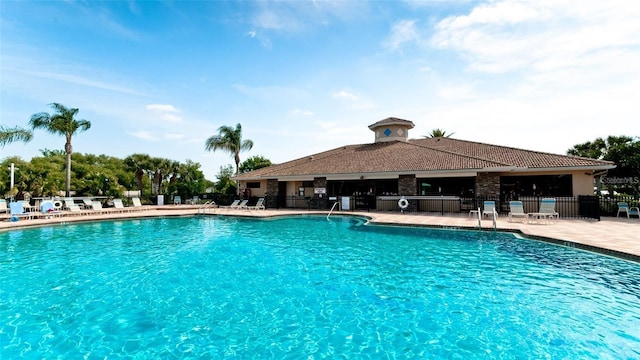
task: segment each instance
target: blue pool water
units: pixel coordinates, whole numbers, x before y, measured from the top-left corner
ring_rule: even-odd
[[[395,359],[418,358],[439,359],[640,359],[640,264],[499,233],[364,225],[364,220],[350,217],[306,217],[264,220],[223,217],[166,218],[77,224],[0,232],[0,358],[56,359],[147,359],[172,358],[217,359],[224,358],[319,359],[324,358]]]

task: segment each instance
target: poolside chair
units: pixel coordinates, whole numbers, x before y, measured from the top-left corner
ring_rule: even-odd
[[[540,204],[539,211],[535,213],[529,213],[529,220],[545,220],[546,223],[553,222],[559,218],[559,214],[555,211],[556,199],[554,198],[542,198]]]
[[[75,205],[74,200],[71,198],[65,198],[64,201],[64,205],[63,209],[66,210],[70,210],[70,206],[73,205]]]
[[[256,204],[252,206],[246,206],[246,209],[255,210],[263,210],[265,209],[264,202],[264,198],[259,198]]]
[[[104,212],[104,210],[100,201],[92,201],[92,210],[93,212],[102,213]]]
[[[243,200],[237,205],[236,209],[246,209],[247,207],[248,200]]]
[[[90,199],[86,198],[81,200],[83,201],[83,207],[86,209],[91,209],[92,207],[92,202],[94,202]]]
[[[117,198],[112,200],[114,207],[115,210],[121,212],[131,211],[136,210],[129,207],[125,207],[122,201],[122,199]]]
[[[20,218],[31,219],[31,215],[29,212],[25,212],[24,210],[24,206],[23,202],[19,201],[17,202],[12,202],[9,204],[10,214],[11,214],[10,221],[18,221]]]
[[[512,223],[512,219],[517,218],[521,218],[524,222],[528,222],[529,216],[528,214],[524,212],[523,204],[522,201],[511,201],[510,200],[509,205],[510,210],[508,214],[508,221]]]
[[[0,213],[9,213],[9,209],[7,205],[7,203],[5,199],[0,199]]]
[[[81,208],[78,204],[69,204],[68,207],[68,212],[62,214],[67,215],[65,214],[74,215],[83,215],[87,214],[87,211],[82,209]]]
[[[180,205],[182,203],[181,200],[181,196],[174,196],[174,200],[173,201],[174,205]]]
[[[234,200],[229,206],[229,208],[233,209],[237,208],[240,202],[240,200]]]
[[[631,216],[638,216],[640,219],[640,208],[638,207],[629,207],[628,203],[626,202],[618,202],[618,209],[616,217],[619,217],[620,213],[625,213],[628,219]]]
[[[135,197],[133,199],[132,197],[132,202],[133,208],[140,209],[142,208],[142,205],[140,199],[141,198]]]
[[[40,205],[40,214],[37,215],[42,217],[49,218],[57,216],[61,216],[62,212],[56,208],[53,202],[51,201],[43,201]]]
[[[494,210],[496,210],[495,203],[495,201],[484,201],[483,206],[484,204],[484,207],[482,213],[483,216],[487,216],[492,217],[494,212]],[[496,216],[497,216],[497,212],[496,212]]]

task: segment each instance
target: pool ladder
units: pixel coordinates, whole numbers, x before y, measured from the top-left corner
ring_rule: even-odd
[[[497,220],[498,214],[495,208],[494,208],[492,212],[493,227],[494,231],[497,231]],[[481,231],[482,228],[482,219],[483,215],[480,207],[478,207],[478,226]]]
[[[206,214],[208,209],[212,208],[215,204],[215,202],[211,201],[207,201],[200,206],[199,205],[197,214]]]

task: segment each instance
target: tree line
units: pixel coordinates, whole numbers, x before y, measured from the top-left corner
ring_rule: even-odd
[[[64,151],[41,150],[43,156],[35,157],[27,162],[18,157],[9,157],[2,160],[0,171],[0,194],[7,198],[58,196],[64,191],[65,196],[75,195],[121,197],[125,191],[135,189],[141,192],[141,196],[151,197],[161,194],[178,195],[187,198],[203,193],[211,188],[217,192],[228,194],[238,194],[237,185],[230,180],[233,174],[229,167],[221,167],[218,176],[219,181],[215,183],[206,180],[198,163],[188,160],[182,163],[168,159],[152,157],[146,154],[134,154],[123,159],[102,155],[73,153],[72,139],[75,134],[90,129],[91,121],[76,118],[78,108],[69,108],[57,102],[49,105],[56,111],[52,114],[42,112],[32,115],[29,122],[30,128],[0,126],[0,147],[16,141],[29,142],[33,137],[33,131],[40,129],[65,138]],[[235,128],[228,126],[223,126],[218,129],[218,134],[208,138],[205,144],[205,150],[212,151],[220,150],[227,151],[234,157],[237,175],[240,170],[247,171],[270,165],[270,161],[260,156],[255,156],[246,160],[241,167],[239,152],[253,148],[253,142],[242,138],[242,127],[238,123]],[[8,171],[10,163],[20,171],[14,173],[14,187],[7,186],[12,175]],[[65,177],[60,177],[64,168]],[[74,166],[72,171],[72,159]]]

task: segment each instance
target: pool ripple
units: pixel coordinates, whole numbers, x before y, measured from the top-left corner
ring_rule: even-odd
[[[451,359],[522,358],[640,358],[640,269],[638,264],[500,233],[374,226],[363,226],[363,219],[311,217],[266,220],[219,217],[134,220],[71,225],[0,233],[0,354],[7,358],[244,358],[444,358]]]

